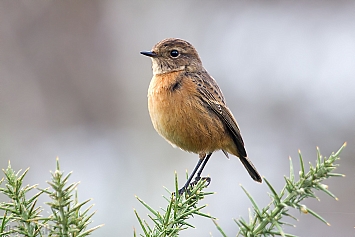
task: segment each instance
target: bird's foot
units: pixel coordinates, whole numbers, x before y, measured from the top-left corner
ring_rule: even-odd
[[[187,190],[185,186],[184,187],[178,190],[179,196],[183,195],[183,193]],[[175,196],[175,191],[174,194]]]
[[[206,182],[206,183],[205,187],[209,186],[210,182],[211,182],[211,178],[209,177],[203,177],[197,176],[199,177],[196,177],[194,181],[178,190],[179,196],[183,195],[186,191],[189,195],[190,194],[189,187],[191,187],[191,188],[195,186],[201,179],[205,182]],[[174,191],[173,193],[174,197],[176,194]]]
[[[197,176],[199,177],[196,177],[194,181],[189,185],[192,186],[192,187],[196,185],[201,179],[206,182],[206,186],[205,187],[209,186],[210,182],[211,182],[211,178],[209,177],[203,177]]]

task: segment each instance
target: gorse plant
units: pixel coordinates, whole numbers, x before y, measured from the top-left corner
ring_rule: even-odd
[[[34,196],[27,198],[29,192],[37,190],[37,185],[29,186],[23,186],[23,180],[29,169],[26,169],[23,173],[14,171],[9,163],[8,168],[4,171],[5,177],[0,181],[5,187],[0,187],[0,193],[8,197],[10,201],[0,203],[0,210],[3,210],[3,215],[0,219],[1,223],[0,228],[0,236],[25,236],[34,237],[39,236],[82,237],[87,236],[101,226],[98,226],[88,229],[88,225],[92,222],[91,220],[94,213],[88,214],[89,210],[92,206],[82,211],[82,207],[91,200],[89,200],[79,203],[78,201],[76,187],[79,183],[67,184],[69,178],[71,173],[65,176],[60,169],[58,158],[56,169],[52,174],[52,179],[47,183],[51,186],[46,189],[40,189]],[[39,196],[46,194],[51,198],[51,202],[45,204],[50,206],[52,213],[48,218],[41,215],[43,208],[36,206]]]
[[[11,201],[8,203],[0,203],[0,209],[4,211],[4,215],[1,219],[1,225],[0,230],[1,236],[10,234],[15,233],[25,236],[40,236],[39,234],[44,226],[37,225],[37,223],[30,221],[41,217],[40,214],[42,210],[39,207],[35,208],[37,201],[38,197],[44,192],[42,190],[29,199],[26,199],[26,194],[30,191],[35,189],[37,185],[30,186],[28,185],[24,187],[22,185],[23,180],[29,169],[27,169],[20,175],[21,170],[16,172],[12,169],[9,162],[8,168],[4,170],[5,178],[1,179],[1,184],[5,182],[5,187],[0,189],[0,193],[1,193],[8,197]],[[14,223],[17,223],[14,225],[10,227],[10,225]]]
[[[315,212],[301,203],[305,198],[317,198],[314,191],[319,190],[336,199],[335,195],[328,190],[328,186],[321,182],[331,177],[343,177],[344,175],[332,172],[338,165],[335,163],[339,158],[341,152],[346,145],[346,142],[336,153],[332,153],[329,158],[323,157],[317,147],[317,157],[315,167],[310,162],[308,173],[306,171],[303,159],[301,153],[299,152],[300,171],[298,173],[298,178],[296,178],[292,161],[290,157],[290,173],[289,177],[285,177],[285,185],[280,192],[277,192],[266,178],[263,178],[270,191],[269,196],[272,200],[265,208],[260,208],[250,193],[242,187],[252,204],[252,210],[249,211],[249,220],[247,221],[242,218],[234,220],[239,228],[238,236],[246,236],[250,237],[263,236],[294,236],[283,231],[283,225],[293,225],[284,221],[285,217],[289,217],[297,219],[288,212],[291,207],[299,210],[303,213],[308,213],[325,223],[329,225],[327,221]],[[203,192],[203,190],[206,186],[204,180],[200,180],[197,185],[191,188],[187,194],[181,196],[172,194],[170,198],[165,198],[168,203],[167,208],[159,212],[154,209],[137,197],[137,198],[150,212],[149,218],[154,222],[152,227],[135,212],[141,227],[144,233],[140,236],[150,237],[167,236],[171,237],[178,236],[180,231],[193,226],[187,222],[188,218],[194,215],[199,215],[212,219],[221,235],[227,237],[224,231],[218,224],[215,219],[209,215],[199,212],[207,205],[198,206],[198,201],[202,199],[207,195],[212,194]],[[175,193],[178,193],[177,177],[175,175]],[[136,236],[135,230],[133,235]]]
[[[164,210],[160,211],[156,211],[147,204],[142,200],[140,198],[136,197],[151,213],[149,217],[153,222],[155,226],[152,227],[145,221],[140,218],[138,214],[135,209],[134,211],[143,230],[145,235],[144,236],[154,237],[163,236],[177,236],[180,231],[188,228],[193,226],[186,221],[190,216],[197,215],[210,218],[214,218],[209,215],[201,212],[201,209],[205,208],[208,205],[197,206],[198,202],[208,195],[212,194],[214,193],[206,193],[202,191],[206,186],[205,180],[201,179],[198,183],[185,192],[183,195],[179,195],[177,177],[175,172],[175,192],[173,193],[168,190],[166,190],[169,194],[171,198],[164,197],[168,203],[168,207]]]
[[[57,158],[56,170],[52,174],[51,181],[47,182],[51,186],[45,189],[40,189],[35,185],[23,185],[24,179],[29,170],[15,172],[9,163],[7,169],[3,170],[5,176],[0,181],[0,193],[7,197],[9,201],[0,203],[0,210],[2,214],[0,218],[0,236],[24,236],[35,237],[39,236],[68,237],[86,237],[102,225],[100,225],[89,229],[94,213],[89,213],[92,206],[84,208],[90,200],[78,202],[77,183],[68,184],[71,173],[66,175],[61,171]],[[269,196],[272,200],[266,207],[260,208],[250,193],[242,187],[252,204],[252,208],[249,212],[249,220],[247,221],[241,218],[234,220],[239,228],[238,236],[295,236],[285,233],[283,229],[285,225],[294,225],[284,222],[285,217],[295,218],[289,212],[290,207],[297,209],[304,213],[309,213],[329,226],[327,221],[311,209],[302,203],[306,198],[317,198],[315,194],[316,190],[324,192],[333,198],[337,199],[335,195],[328,190],[328,186],[322,182],[331,177],[343,177],[344,175],[332,172],[338,166],[336,162],[339,158],[341,152],[346,145],[345,143],[336,153],[332,153],[328,158],[322,156],[317,147],[317,157],[315,165],[310,164],[307,172],[302,156],[299,151],[300,172],[295,174],[292,161],[290,157],[290,172],[289,177],[285,177],[285,185],[278,193],[266,178],[263,178],[270,191]],[[214,217],[201,211],[208,205],[199,205],[199,201],[214,193],[204,191],[207,185],[206,179],[202,179],[194,185],[190,186],[184,194],[179,196],[177,176],[175,173],[175,189],[173,193],[166,189],[168,196],[163,198],[167,201],[167,208],[156,210],[137,197],[138,201],[150,212],[149,217],[150,223],[144,220],[134,211],[143,232],[140,236],[151,237],[178,236],[180,231],[190,228],[195,228],[189,222],[189,218],[193,216],[199,216],[210,218],[216,226],[220,234],[225,237],[227,236]],[[46,203],[50,208],[52,213],[47,217],[42,216],[43,208],[37,205],[38,198],[43,195],[49,195],[50,201]],[[133,236],[137,236],[136,230]],[[30,193],[35,193],[32,197]]]
[[[319,215],[300,202],[307,198],[314,198],[319,199],[314,192],[316,189],[324,192],[333,198],[338,199],[328,189],[327,185],[323,184],[321,182],[330,177],[343,177],[344,175],[332,172],[337,166],[334,162],[339,159],[340,151],[346,146],[346,142],[334,155],[334,153],[328,158],[322,156],[318,148],[317,149],[317,158],[315,167],[310,164],[309,171],[306,173],[303,160],[300,150],[299,155],[300,165],[301,169],[298,174],[300,177],[296,180],[293,167],[292,159],[290,157],[290,173],[289,177],[285,177],[285,186],[278,194],[266,178],[264,178],[265,182],[270,190],[271,191],[270,196],[272,201],[267,207],[260,209],[250,194],[243,188],[243,189],[251,201],[253,206],[253,213],[250,213],[250,220],[248,222],[243,219],[235,220],[240,229],[239,234],[243,236],[271,236],[275,235],[286,236],[294,236],[283,232],[282,225],[289,224],[284,222],[281,218],[288,216],[297,219],[288,213],[289,207],[299,209],[303,213],[309,213],[328,225],[330,224]]]

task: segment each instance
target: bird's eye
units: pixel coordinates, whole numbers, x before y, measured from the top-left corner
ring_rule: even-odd
[[[171,57],[175,57],[174,58],[178,56],[179,56],[179,52],[176,50],[172,50],[170,53]]]

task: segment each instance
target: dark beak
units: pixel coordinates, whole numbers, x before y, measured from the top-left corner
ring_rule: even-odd
[[[157,55],[155,52],[151,51],[144,51],[140,52],[140,53],[146,56],[152,57],[156,57]]]

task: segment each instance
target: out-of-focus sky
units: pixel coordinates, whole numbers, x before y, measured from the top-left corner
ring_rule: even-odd
[[[331,191],[338,196],[339,202],[319,192],[320,201],[306,200],[306,205],[323,216],[332,226],[327,226],[311,216],[293,212],[299,219],[296,228],[287,227],[285,231],[302,236],[354,236],[355,216],[355,135],[355,1],[349,1],[178,1],[0,1],[0,168],[6,168],[9,159],[14,169],[31,167],[26,180],[29,184],[39,183],[42,188],[50,177],[49,170],[55,170],[55,157],[59,157],[62,169],[67,172],[74,171],[71,181],[80,181],[79,199],[93,198],[97,212],[94,218],[95,224],[106,224],[91,236],[132,236],[134,226],[141,232],[133,211],[135,207],[144,218],[147,212],[133,195],[137,195],[155,208],[166,207],[163,185],[173,190],[175,169],[180,176],[180,184],[184,182],[185,169],[191,171],[197,161],[197,156],[173,148],[156,133],[151,124],[147,108],[147,90],[152,74],[150,60],[138,53],[143,50],[149,50],[156,42],[169,37],[182,38],[192,43],[197,49],[205,67],[220,85],[228,105],[239,123],[249,157],[261,173],[279,190],[283,185],[283,176],[288,174],[289,156],[293,157],[298,169],[298,148],[302,151],[306,163],[316,160],[316,146],[320,147],[322,154],[328,156],[347,140],[348,144],[342,155],[338,172],[346,174],[346,178],[335,178],[325,182]],[[204,211],[219,218],[219,223],[229,236],[235,236],[238,229],[232,218],[246,217],[251,204],[239,185],[243,185],[256,199],[261,207],[269,202],[266,185],[253,182],[236,157],[226,160],[222,152],[216,152],[203,173],[213,178],[208,190],[218,192],[202,202],[209,205]],[[190,221],[197,228],[181,232],[181,236],[220,236],[210,220],[197,217]]]

